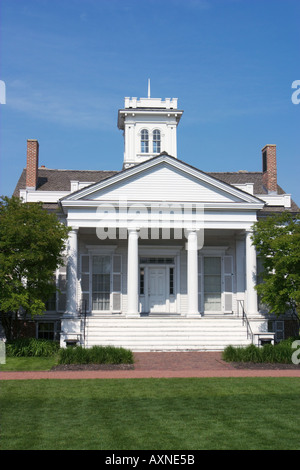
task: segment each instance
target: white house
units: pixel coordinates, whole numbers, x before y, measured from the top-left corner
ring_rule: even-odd
[[[275,211],[299,211],[298,207],[277,184],[276,145],[266,145],[262,150],[262,172],[206,173],[177,158],[177,127],[184,112],[177,107],[177,99],[150,98],[150,93],[147,98],[125,98],[125,105],[118,113],[118,128],[123,130],[124,140],[123,170],[119,171],[91,171],[55,170],[38,166],[38,142],[32,139],[27,141],[27,168],[23,171],[14,193],[27,201],[42,201],[47,210],[57,210],[62,221],[71,227],[66,265],[57,271],[56,278],[60,293],[48,302],[46,315],[37,322],[37,334],[41,337],[53,337],[59,333],[62,346],[72,341],[86,346],[111,344],[130,348],[135,351],[160,350],[221,350],[227,345],[260,344],[261,340],[272,339],[276,331],[268,332],[268,317],[260,311],[256,292],[257,260],[255,249],[251,242],[251,227],[258,218]],[[277,329],[282,330],[283,322],[277,322]]]

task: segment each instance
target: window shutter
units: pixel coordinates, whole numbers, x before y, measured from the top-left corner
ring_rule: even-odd
[[[86,312],[90,311],[90,278],[89,259],[89,255],[81,255],[81,301],[80,308],[83,313],[86,311]]]
[[[120,312],[122,308],[121,304],[122,294],[121,296],[122,290],[122,256],[120,255],[113,255],[113,260],[112,266],[113,264],[112,275],[112,311],[115,312]]]
[[[224,281],[223,302],[224,313],[232,313],[233,309],[233,297],[232,293],[233,289],[233,257],[231,256],[224,256],[223,267],[224,271],[224,278],[223,276]]]

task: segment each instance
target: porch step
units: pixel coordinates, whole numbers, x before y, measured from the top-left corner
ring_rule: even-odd
[[[135,352],[150,351],[219,351],[225,349],[227,345],[240,346],[244,346],[251,343],[247,336],[247,331],[240,318],[201,318],[167,317],[161,318],[149,316],[135,319],[130,318],[118,317],[102,318],[104,317],[90,317],[86,318],[85,343],[86,348],[95,345],[112,345],[130,349]]]

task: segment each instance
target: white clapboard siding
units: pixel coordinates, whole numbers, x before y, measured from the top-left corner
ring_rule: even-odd
[[[158,201],[186,201],[213,202],[235,202],[240,200],[238,198],[205,182],[202,182],[198,179],[180,170],[166,166],[161,166],[157,168],[150,168],[127,179],[122,180],[93,194],[92,199],[95,200],[107,199],[112,200],[117,200],[125,198],[128,200],[140,200],[142,195],[143,200]],[[91,195],[86,198],[91,200]]]

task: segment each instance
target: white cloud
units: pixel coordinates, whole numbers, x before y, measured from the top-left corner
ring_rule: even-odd
[[[36,119],[40,119],[57,123],[63,126],[106,130],[112,127],[112,118],[115,122],[114,108],[112,107],[113,97],[107,95],[103,96],[91,94],[87,89],[70,89],[68,90],[56,88],[47,89],[32,87],[20,80],[15,80],[7,87],[9,88],[7,104],[11,109],[28,115]]]

